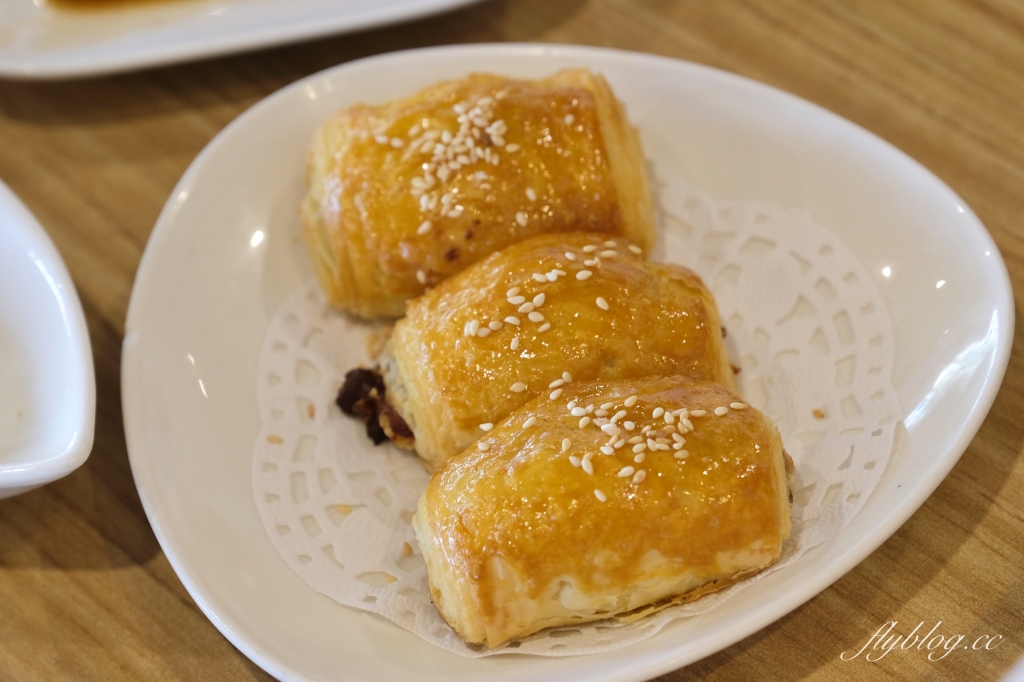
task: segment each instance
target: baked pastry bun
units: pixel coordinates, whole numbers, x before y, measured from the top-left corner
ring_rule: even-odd
[[[320,282],[334,305],[363,317],[401,316],[407,301],[478,260],[524,238],[544,233],[585,230],[624,236],[647,251],[654,243],[652,200],[638,136],[604,78],[585,69],[571,69],[537,80],[522,80],[481,73],[429,87],[410,97],[378,106],[356,105],[337,113],[318,130],[310,150],[307,175],[309,190],[300,208],[304,231]]]
[[[733,375],[724,346],[718,312],[713,297],[696,274],[680,266],[646,262],[623,239],[590,233],[563,233],[533,237],[489,256],[410,303],[406,317],[398,321],[379,359],[388,403],[411,430],[416,451],[432,469],[475,442],[487,429],[539,394],[555,394],[564,382],[599,379],[612,380],[671,374],[733,386]]]
[[[777,562],[791,527],[788,476],[792,470],[773,422],[723,386],[676,377],[652,377],[634,381],[570,384],[556,400],[541,395],[511,415],[474,446],[450,460],[432,476],[412,523],[427,566],[431,595],[443,618],[467,641],[493,647],[547,627],[580,623],[616,616],[639,617],[664,606],[691,601]],[[582,428],[571,408],[583,409],[594,418]]]

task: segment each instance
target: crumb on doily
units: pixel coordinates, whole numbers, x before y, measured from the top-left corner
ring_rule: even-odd
[[[816,408],[812,411],[812,415],[817,419],[822,420],[820,419],[825,419],[826,416],[824,411]]]

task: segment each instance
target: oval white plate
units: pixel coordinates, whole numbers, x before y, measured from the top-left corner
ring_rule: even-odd
[[[479,0],[165,0],[161,2],[141,1],[104,9],[67,10],[36,0],[0,0],[0,77],[43,79],[88,76],[192,60],[364,29],[404,21],[467,5]]]
[[[91,347],[84,317],[73,283],[59,254],[38,221],[7,187],[0,181],[0,498],[12,496],[68,475],[88,458],[94,440],[95,392]]]
[[[641,680],[683,666],[757,631],[815,595],[854,566],[895,531],[937,486],[969,443],[991,405],[1006,366],[1013,326],[1012,296],[1004,265],[991,239],[969,208],[930,172],[876,136],[805,101],[737,76],[675,60],[600,49],[525,45],[483,45],[395,53],[347,64],[297,82],[253,107],[222,132],[192,164],[160,216],[139,269],[128,315],[122,374],[125,424],[133,472],[147,513],[168,558],[201,608],[233,643],[268,672],[284,680]],[[296,217],[307,145],[315,128],[336,109],[359,101],[382,102],[473,69],[537,77],[568,66],[588,66],[606,75],[641,131],[646,152],[657,167],[672,168],[717,198],[761,200],[778,206],[809,208],[820,223],[835,231],[873,274],[889,306],[896,335],[897,355],[893,381],[908,417],[887,472],[857,518],[836,537],[705,615],[675,623],[641,644],[595,656],[546,659],[511,655],[470,661],[437,649],[389,622],[341,606],[308,588],[279,558],[261,526],[251,498],[249,471],[258,422],[254,385],[256,357],[267,323],[284,298],[311,275]]]

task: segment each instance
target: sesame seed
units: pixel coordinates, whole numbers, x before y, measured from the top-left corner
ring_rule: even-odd
[[[632,449],[633,453],[638,453],[642,452],[647,449],[647,445],[641,442],[636,444]]]
[[[546,301],[546,296],[543,292],[538,294],[534,297],[532,302],[536,307],[540,307]]]
[[[564,117],[564,121],[566,125],[571,125],[574,121],[574,115],[572,114],[568,114]]]
[[[540,273],[535,273],[531,276],[535,281],[543,283],[547,281],[547,279],[545,275]]]
[[[520,340],[519,336],[514,336],[510,343],[510,349],[514,351],[518,350],[520,344]]]
[[[486,432],[488,432],[492,430],[494,425],[492,424],[494,423],[483,423],[479,425],[480,429]]]
[[[543,324],[537,329],[538,333],[542,333],[545,332],[551,328],[551,326],[550,322],[546,322]]]
[[[520,145],[514,143],[506,144],[504,148],[506,152],[513,153],[520,149]]]
[[[702,409],[695,409],[690,411],[690,416],[695,417],[702,417],[706,415],[706,411]]]
[[[730,407],[737,410],[741,410],[747,408],[748,406],[747,404],[740,402],[732,402],[731,404],[730,402]]]
[[[519,295],[514,295],[507,298],[508,302],[513,305],[519,305],[524,304],[526,300],[525,296]]]
[[[634,436],[627,441],[628,443],[633,444],[642,443],[644,439],[640,436]]]
[[[549,398],[549,399],[554,400],[561,396],[563,392],[563,389],[559,388],[550,393]]]
[[[609,434],[617,436],[622,432],[611,422],[601,425],[601,430]]]
[[[604,246],[608,248],[613,248],[617,246],[617,243],[613,240],[609,240],[604,242]]]
[[[646,470],[639,470],[634,474],[632,481],[633,484],[636,485],[642,482],[646,477]]]
[[[520,306],[517,310],[519,312],[525,314],[529,313],[533,311],[535,307],[532,302],[527,301]]]
[[[583,416],[587,414],[585,408],[581,407],[575,407],[571,409],[570,414],[575,417],[579,417]]]
[[[575,467],[580,467],[581,462],[579,458],[573,455],[569,457],[569,460],[571,464]]]
[[[566,452],[571,446],[571,440],[567,438],[563,438],[561,445],[561,452]]]
[[[481,327],[477,332],[477,336],[481,338],[485,338],[490,334],[492,330],[488,327]]]
[[[681,408],[674,413],[681,419],[685,419],[689,417],[689,411],[685,408]]]
[[[460,208],[458,208],[448,211],[447,216],[451,218],[457,218],[461,215],[462,211]]]
[[[660,407],[657,407],[653,410],[652,417],[656,419],[662,416],[665,412],[664,408]]]
[[[625,439],[619,438],[613,445],[614,449],[619,449],[625,445],[626,441]]]
[[[603,454],[608,455],[610,455],[614,453],[614,451],[612,447],[605,445],[606,446],[601,446],[600,450]]]
[[[562,375],[563,380],[567,383],[571,383],[572,379],[571,375],[568,371],[564,371]]]
[[[482,441],[477,443],[477,446],[480,451],[487,452],[490,448],[490,444]]]
[[[375,136],[375,141],[380,144],[384,145],[389,144],[389,138],[385,135],[381,134]]]
[[[615,403],[611,402],[607,402],[601,405],[601,409],[605,410],[609,410],[613,408]]]
[[[515,214],[515,220],[519,225],[524,227],[527,225],[528,219],[526,213],[520,211]]]
[[[416,275],[417,281],[421,284],[425,284],[426,280],[426,276],[423,270],[417,270]]]
[[[571,252],[567,252],[563,255],[565,255],[566,259],[570,261],[574,261],[576,260],[576,256],[572,253]]]
[[[675,415],[671,412],[664,412],[664,421],[668,424],[672,424],[675,420]]]
[[[658,445],[654,440],[649,437],[648,437],[646,441],[646,445],[650,450],[655,451],[658,449],[657,446]]]
[[[593,419],[593,423],[597,426],[601,427],[609,423],[608,419],[601,417],[597,417]]]
[[[728,413],[729,409],[723,406],[715,407],[714,414],[717,416],[723,416]]]
[[[500,330],[503,326],[503,322],[495,320],[488,323],[488,327],[494,331]]]
[[[624,407],[633,407],[638,400],[638,395],[632,395],[624,401]]]
[[[586,425],[590,423],[591,419],[589,416],[585,416],[580,419],[579,426],[580,428],[584,428]]]
[[[591,460],[587,457],[592,453],[588,453],[588,456],[585,456],[581,463],[582,468],[586,473],[590,474],[594,474],[593,466]]]
[[[527,428],[532,427],[536,423],[537,419],[535,416],[531,416],[523,423],[522,428]]]
[[[430,231],[432,224],[430,220],[425,221],[418,227],[417,232],[418,235],[423,235]]]
[[[505,323],[515,326],[519,326],[520,322],[519,318],[514,316],[509,316],[504,319]]]
[[[609,306],[606,300],[602,297],[597,297],[596,302],[597,306],[603,310],[609,310]]]
[[[671,448],[668,444],[662,443],[658,443],[657,446],[657,450],[662,451],[667,451]]]
[[[644,426],[642,430],[641,429],[641,434],[645,434],[651,431],[651,426],[647,425],[649,426]]]
[[[563,385],[565,383],[563,379],[556,379],[550,383],[548,388],[556,388]]]
[[[585,245],[582,249],[584,253],[592,253],[597,250],[598,247],[595,245]]]
[[[611,418],[611,422],[614,423],[626,416],[627,412],[624,410],[620,410]]]
[[[594,406],[595,405],[591,404],[586,407],[587,414],[588,413],[589,414],[593,412],[594,410]]]
[[[611,258],[617,256],[617,251],[611,249],[607,250],[604,250],[599,253],[599,256],[605,258]]]
[[[468,325],[468,331],[470,336],[476,335],[476,334],[480,327],[480,322],[477,320],[471,320]]]
[[[628,431],[633,431],[635,428],[635,423],[631,421],[627,421],[623,423],[623,427]]]
[[[682,419],[681,422],[682,426],[691,431],[695,429],[694,428],[692,423],[688,418],[686,419]]]
[[[526,191],[526,195],[528,199],[532,202],[536,200],[537,197],[535,191],[531,188],[527,188]]]
[[[635,463],[642,463],[645,459],[645,453],[642,452],[635,455],[634,460]]]
[[[637,255],[642,255],[642,249],[639,247],[635,245],[629,245],[627,248],[633,253]]]
[[[633,466],[626,466],[619,470],[617,475],[621,478],[628,477],[633,475],[635,470]]]
[[[680,444],[685,443],[685,438],[677,433],[672,433],[672,437],[675,442]]]
[[[608,411],[601,408],[599,408],[595,411],[595,415],[599,417],[606,417],[610,414]]]
[[[594,492],[595,496],[598,500],[602,502],[606,502],[607,498],[605,494],[600,490],[595,488]]]
[[[576,275],[576,280],[582,281],[588,279],[592,274],[592,272],[588,270],[580,270]]]
[[[506,292],[506,296],[510,298],[511,297],[519,295],[521,290],[520,287],[513,287]]]
[[[583,264],[588,267],[594,267],[598,265],[600,261],[596,258],[592,259],[584,260]]]
[[[553,274],[557,276],[566,276],[567,273],[563,270],[559,269],[553,269],[549,274]]]
[[[681,449],[672,456],[677,459],[682,460],[689,456],[689,451]]]
[[[509,388],[513,392],[517,392],[517,393],[525,391],[527,387],[523,382],[516,382]]]
[[[571,400],[567,405],[567,409],[572,410],[577,405],[577,401]]]
[[[541,322],[545,319],[543,314],[538,312],[534,311],[528,314],[528,319],[533,322]]]
[[[552,282],[556,281],[559,275],[554,271],[550,271],[544,274],[548,282]]]

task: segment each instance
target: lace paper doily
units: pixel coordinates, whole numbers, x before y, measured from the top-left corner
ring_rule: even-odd
[[[733,362],[741,367],[737,385],[747,401],[772,416],[796,465],[792,533],[779,563],[750,579],[686,605],[672,607],[633,624],[611,620],[544,631],[492,651],[466,645],[443,621],[429,599],[426,570],[410,522],[429,477],[416,457],[387,444],[374,448],[359,421],[342,415],[333,402],[346,370],[370,363],[365,342],[380,327],[339,314],[328,305],[315,282],[311,282],[286,301],[269,325],[258,362],[257,395],[262,425],[253,457],[253,492],[262,521],[279,554],[311,587],[344,605],[377,613],[445,649],[469,657],[515,652],[554,656],[593,653],[624,646],[651,636],[672,620],[706,612],[748,585],[798,559],[808,549],[832,537],[854,517],[878,482],[891,452],[900,406],[890,380],[893,361],[893,331],[881,295],[866,271],[839,240],[804,213],[751,202],[716,202],[680,178],[670,177],[660,186],[665,260],[685,264],[699,273],[715,294],[728,334],[726,344]]]

